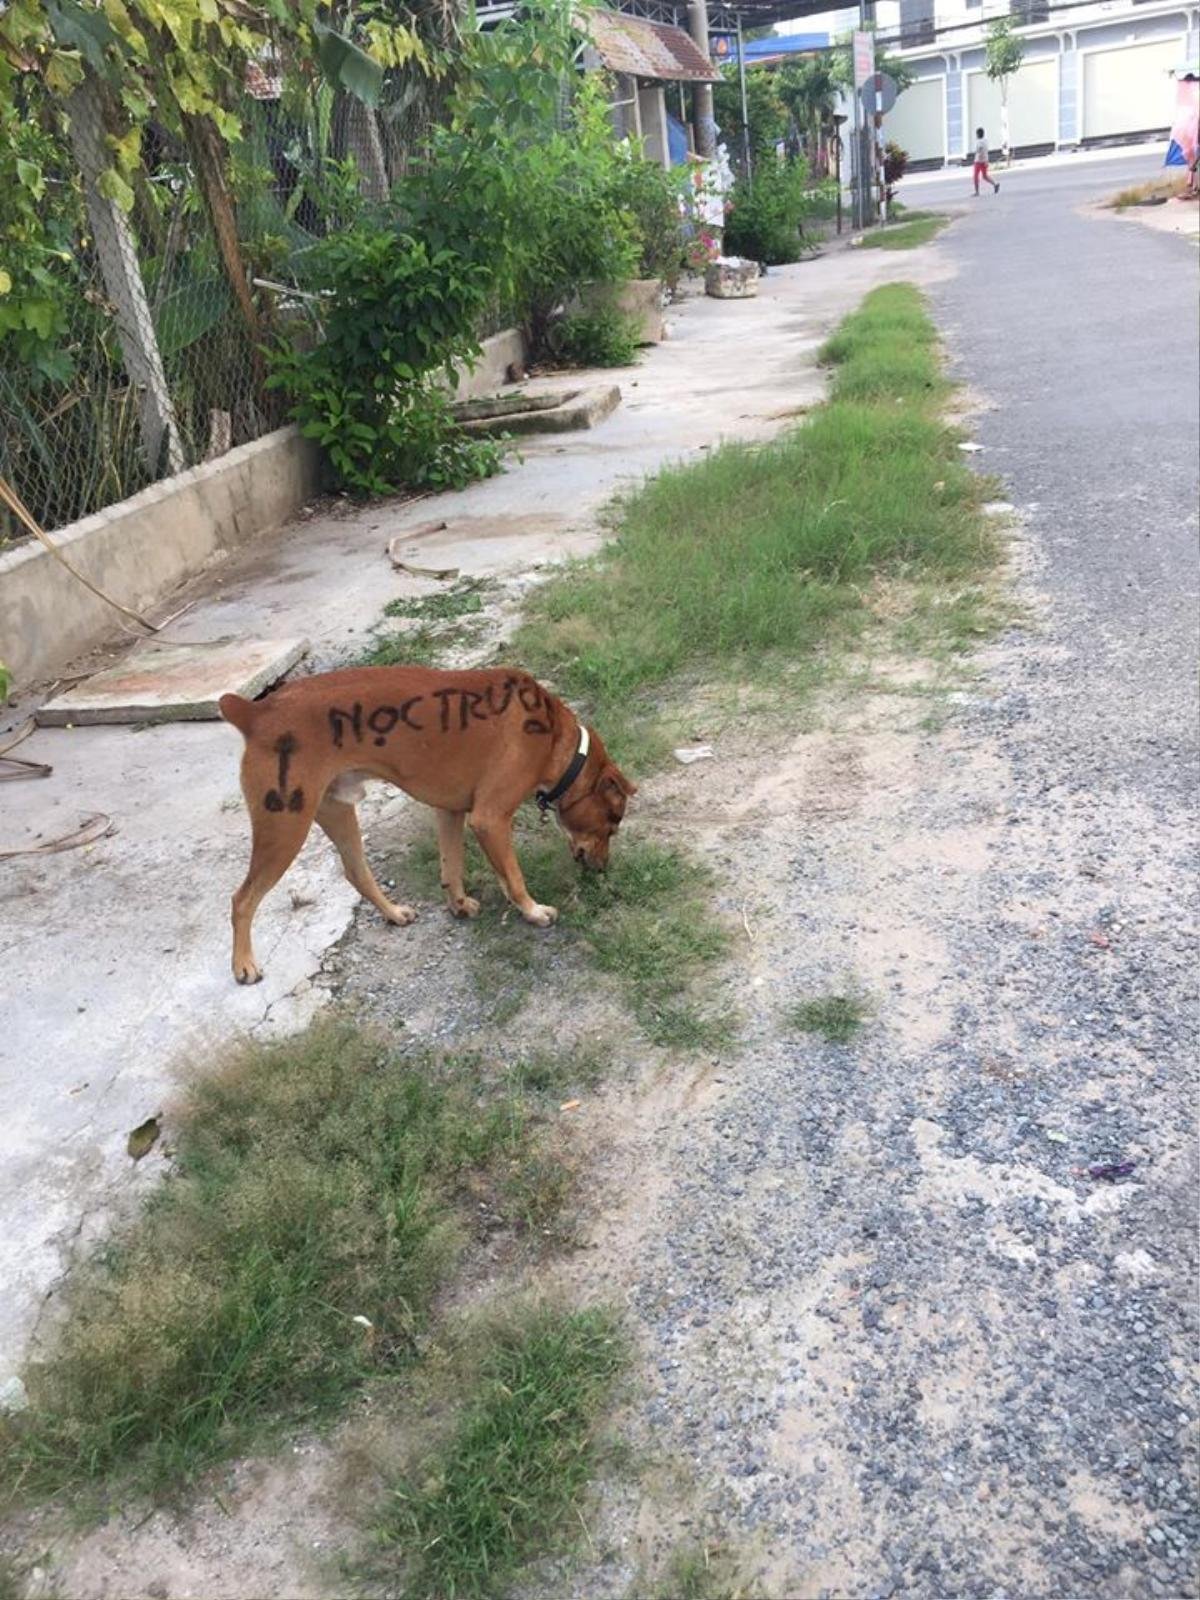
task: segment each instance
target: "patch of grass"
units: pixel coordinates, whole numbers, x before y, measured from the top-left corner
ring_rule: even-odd
[[[435,666],[443,664],[450,651],[475,642],[483,632],[482,618],[471,620],[463,619],[454,624],[421,621],[414,627],[400,631],[375,631],[372,643],[354,658],[354,665],[373,666],[388,666],[418,663],[422,665]]]
[[[450,588],[415,597],[397,597],[384,606],[384,615],[393,618],[410,618],[425,621],[445,621],[480,613],[483,609],[483,593],[492,585],[473,579],[459,582]]]
[[[869,1007],[861,996],[851,994],[827,996],[800,1003],[790,1009],[786,1017],[787,1026],[800,1031],[821,1033],[828,1041],[835,1043],[848,1043],[864,1024],[869,1014]]]
[[[16,1563],[10,1557],[0,1554],[0,1600],[23,1600],[26,1590]],[[0,540],[0,548],[4,541]]]
[[[614,1318],[600,1309],[574,1312],[540,1309],[491,1332],[477,1385],[440,1457],[423,1464],[422,1474],[393,1486],[376,1531],[381,1544],[395,1552],[404,1594],[412,1600],[445,1600],[501,1593],[527,1560],[560,1546],[581,1528],[572,1524],[596,1459],[596,1430],[606,1401],[625,1356]]]
[[[1186,175],[1157,178],[1119,191],[1106,203],[1108,207],[1119,211],[1156,199],[1170,199],[1186,189]]]
[[[557,830],[518,817],[515,835],[518,857],[534,898],[560,908],[557,934],[527,928],[509,906],[473,840],[467,840],[467,884],[485,908],[470,926],[475,985],[490,1005],[490,1022],[499,1027],[516,1015],[533,993],[546,942],[566,933],[587,962],[613,977],[646,1035],[656,1044],[700,1049],[727,1042],[732,1027],[728,1016],[714,1017],[691,1001],[688,988],[727,950],[727,933],[707,904],[708,872],[681,852],[645,840],[618,838],[605,874],[580,873]],[[420,838],[389,870],[407,894],[438,894],[438,855],[433,840]]]
[[[662,1575],[648,1592],[640,1585],[627,1600],[743,1600],[751,1591],[738,1577],[734,1564],[723,1545],[703,1544],[682,1547],[673,1552]]]
[[[943,214],[915,211],[905,214],[903,222],[891,222],[883,227],[869,230],[863,235],[861,248],[868,249],[905,250],[928,244],[951,219]]]
[[[384,617],[405,620],[410,625],[397,630],[373,629],[371,642],[353,658],[352,664],[366,666],[390,666],[416,663],[434,666],[443,665],[451,651],[476,643],[485,632],[484,597],[494,585],[488,580],[463,580],[449,589],[415,597],[396,597],[384,607]]]
[[[569,1089],[593,1087],[606,1076],[612,1065],[611,1050],[602,1039],[586,1039],[559,1049],[542,1049],[528,1052],[508,1067],[509,1079],[518,1091],[541,1095],[558,1096]]]
[[[68,1318],[55,1354],[26,1373],[32,1408],[20,1418],[0,1419],[0,1478],[14,1489],[43,1494],[106,1477],[131,1490],[155,1492],[183,1483],[212,1461],[285,1423],[312,1422],[341,1404],[369,1375],[396,1370],[409,1360],[432,1296],[462,1244],[459,1199],[489,1191],[492,1209],[542,1226],[555,1198],[546,1160],[521,1101],[507,1089],[490,1091],[475,1062],[464,1058],[406,1057],[345,1021],[329,1019],[282,1043],[247,1045],[193,1088],[176,1126],[177,1167],[127,1234],[76,1275]]]
[[[831,397],[806,423],[765,446],[727,444],[698,462],[666,468],[631,496],[617,511],[616,536],[594,560],[570,567],[533,593],[528,620],[515,637],[515,653],[592,715],[617,759],[642,772],[626,741],[650,724],[663,691],[701,673],[780,680],[789,666],[872,623],[865,597],[877,577],[952,586],[977,578],[996,560],[998,538],[981,511],[983,488],[957,449],[958,436],[939,413],[949,391],[940,366],[935,330],[914,287],[901,284],[875,290],[827,343],[823,358],[834,368]]]

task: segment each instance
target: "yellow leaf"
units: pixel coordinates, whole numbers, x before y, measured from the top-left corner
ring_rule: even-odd
[[[0,267],[0,295],[5,295],[9,293],[12,287],[12,280],[10,274],[5,270]]]
[[[141,130],[134,126],[120,139],[109,134],[107,142],[117,157],[117,164],[122,170],[129,172],[139,163],[141,152]]]
[[[77,57],[58,51],[54,51],[47,62],[44,75],[47,86],[54,94],[66,96],[83,80],[83,66]]]
[[[101,195],[111,200],[123,211],[127,213],[132,209],[134,201],[134,193],[126,179],[114,168],[110,167],[101,174],[97,187]]]

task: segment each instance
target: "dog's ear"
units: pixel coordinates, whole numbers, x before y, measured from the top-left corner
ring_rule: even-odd
[[[602,774],[599,787],[603,790],[608,789],[618,794],[624,799],[634,796],[637,792],[637,785],[628,780],[616,765],[610,762],[605,767]]]

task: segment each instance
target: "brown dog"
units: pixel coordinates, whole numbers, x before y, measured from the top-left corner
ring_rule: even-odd
[[[233,972],[240,983],[255,983],[263,976],[252,951],[251,926],[257,907],[296,857],[315,819],[337,847],[348,881],[390,921],[402,926],[415,920],[414,910],[386,899],[365,859],[356,810],[366,778],[384,779],[437,811],[442,881],[452,913],[472,918],[480,908],[463,887],[464,823],[467,819],[511,902],[536,926],[549,927],[558,912],[531,899],[511,841],[513,816],[521,803],[535,793],[543,812],[554,808],[578,862],[601,868],[634,787],[608,758],[603,744],[563,703],[526,673],[502,668],[447,672],[415,667],[347,669],[296,681],[257,702],[229,693],[220,699],[220,712],[246,739],[240,778],[252,825],[252,855],[246,879],[232,898]]]

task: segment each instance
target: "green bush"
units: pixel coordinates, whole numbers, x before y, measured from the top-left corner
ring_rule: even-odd
[[[554,313],[585,284],[615,282],[635,275],[641,244],[632,212],[620,202],[618,181],[628,160],[614,145],[604,87],[596,77],[577,80],[570,18],[554,3],[539,3],[522,12],[522,19],[467,38],[462,75],[452,102],[450,125],[433,132],[426,161],[400,186],[397,197],[408,228],[436,249],[447,248],[486,271],[492,283],[488,306],[493,322],[514,319],[523,324],[534,354],[543,354]]]
[[[307,352],[284,347],[274,353],[271,386],[283,389],[292,401],[291,413],[305,435],[322,444],[342,485],[360,493],[384,493],[403,485],[458,487],[498,470],[501,452],[495,442],[471,438],[459,431],[451,415],[447,380],[453,383],[454,363],[470,357],[479,347],[474,333],[491,286],[485,269],[445,248],[433,249],[424,241],[378,224],[364,222],[321,246],[315,265],[318,283],[329,295],[321,342]]]
[[[592,310],[578,312],[562,318],[555,324],[551,334],[551,345],[556,356],[570,365],[582,367],[615,367],[631,365],[636,359],[638,344],[636,319],[622,313],[615,306],[601,306]]]
[[[735,184],[725,228],[725,249],[728,254],[742,255],[769,265],[778,265],[798,261],[803,250],[802,223],[810,208],[810,181],[807,166],[801,159],[787,163],[769,160],[756,168],[750,180],[741,179]]]
[[[618,164],[611,192],[616,205],[632,219],[640,251],[637,275],[643,278],[657,278],[673,288],[678,281],[684,262],[684,241],[682,229],[681,198],[685,179],[678,169],[666,170],[652,162],[635,158]]]

